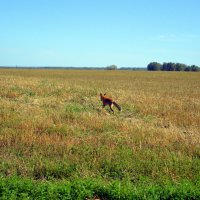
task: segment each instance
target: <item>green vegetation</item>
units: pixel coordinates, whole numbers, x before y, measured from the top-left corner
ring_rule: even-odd
[[[200,71],[200,68],[199,67],[195,65],[187,66],[186,64],[178,63],[168,62],[170,63],[165,63],[161,64],[157,62],[152,62],[148,64],[147,69],[149,71],[161,71],[159,70],[164,71],[191,71],[196,72]]]
[[[105,68],[108,70],[117,70],[117,65],[113,65],[115,64],[111,65],[110,65]]]
[[[31,199],[43,198],[50,199],[84,199],[88,198],[113,199],[168,199],[172,198],[183,199],[199,199],[200,173],[200,101],[200,73],[169,72],[144,72],[109,70],[100,71],[78,70],[8,69],[0,69],[0,76],[0,184],[0,199],[14,199],[18,198]],[[122,112],[109,113],[107,109],[102,110],[99,96],[100,92],[106,93],[122,106]]]
[[[166,183],[163,185],[154,184],[150,183],[146,184],[142,183],[135,185],[128,183],[124,182],[114,181],[107,183],[103,182],[99,180],[75,180],[70,182],[66,181],[60,182],[41,182],[24,179],[12,178],[9,178],[0,180],[0,195],[1,199],[49,199],[71,199],[75,200],[88,199],[102,199],[121,200],[144,199],[160,199],[199,199],[200,195],[199,184],[193,184],[187,181],[178,184],[170,183]]]

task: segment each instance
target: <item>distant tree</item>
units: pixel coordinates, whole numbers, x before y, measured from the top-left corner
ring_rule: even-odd
[[[113,65],[115,64],[111,65],[110,65],[105,68],[108,70],[117,70],[117,65]]]
[[[161,70],[161,66],[162,66],[160,63],[156,62],[152,62],[147,65],[147,70],[150,71],[157,71]]]
[[[178,63],[168,62],[164,62],[161,66],[161,64],[156,62],[152,62],[148,64],[147,69],[147,70],[152,71],[162,70],[163,71],[191,71],[196,72],[200,71],[200,67],[196,66],[197,65],[187,66],[186,64]]]
[[[185,70],[183,71],[191,71],[191,66],[186,66]]]
[[[171,62],[167,62],[169,63],[163,63],[162,67],[161,68],[162,71],[175,71],[176,69],[176,64]]]
[[[176,64],[171,62],[170,61],[167,65],[167,69],[169,69],[166,71],[175,71],[176,67]]]
[[[178,71],[184,71],[187,66],[184,64],[180,63],[176,63],[175,70]]]
[[[195,72],[200,71],[199,67],[195,65],[192,65],[191,67],[191,71]]]
[[[164,62],[161,67],[161,70],[164,71],[168,71],[168,63]]]

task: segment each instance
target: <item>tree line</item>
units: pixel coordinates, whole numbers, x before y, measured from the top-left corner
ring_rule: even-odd
[[[192,65],[190,66],[185,64],[179,63],[167,62],[169,63],[163,62],[165,63],[161,64],[157,62],[152,62],[147,65],[147,70],[150,71],[191,71],[196,72],[200,71],[200,67],[196,66],[197,65]]]

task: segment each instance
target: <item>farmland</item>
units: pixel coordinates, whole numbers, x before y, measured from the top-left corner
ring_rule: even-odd
[[[123,199],[121,194],[128,194],[132,191],[141,198],[147,192],[150,196],[164,191],[180,194],[189,191],[190,195],[200,195],[197,189],[200,185],[200,73],[184,72],[150,72],[146,71],[90,70],[61,70],[27,69],[0,69],[0,175],[1,179],[0,188],[0,195],[10,195],[5,188],[12,183],[27,186],[26,181],[31,188],[36,187],[35,183],[42,187],[50,188],[49,183],[58,188],[64,188],[64,184],[72,189],[72,184],[79,191],[77,195],[86,188],[91,193],[80,196],[80,199],[97,197],[113,199]],[[122,106],[122,113],[116,110],[115,114],[110,113],[108,108],[101,109],[102,104],[99,99],[99,92],[106,93]],[[100,188],[100,192],[93,188]],[[73,199],[79,199],[75,195]],[[128,199],[127,195],[124,199]]]

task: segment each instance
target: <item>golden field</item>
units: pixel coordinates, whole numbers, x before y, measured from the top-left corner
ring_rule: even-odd
[[[0,173],[2,177],[14,176],[27,177],[33,179],[54,179],[58,180],[65,179],[72,180],[76,178],[101,178],[105,180],[128,180],[135,182],[144,177],[157,182],[161,182],[165,180],[179,181],[185,179],[192,181],[200,178],[200,83],[200,73],[184,72],[163,72],[104,70],[99,71],[87,70],[10,69],[0,69]],[[102,110],[99,96],[99,92],[106,93],[122,106],[122,113],[116,110],[115,114],[110,113],[108,108]]]

